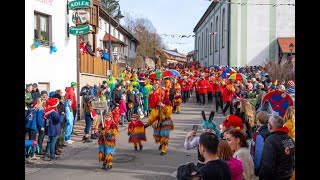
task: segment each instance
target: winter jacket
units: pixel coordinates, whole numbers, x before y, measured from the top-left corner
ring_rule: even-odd
[[[119,104],[120,99],[121,101],[122,92],[120,90],[114,89],[111,94],[112,96],[112,102],[114,105],[118,103]]]
[[[291,119],[290,119],[283,125],[287,127],[289,131],[288,134],[294,141],[295,139],[295,128],[293,123]]]
[[[66,100],[70,99],[72,103],[72,105],[71,105],[73,110],[76,111],[77,109],[77,105],[76,98],[74,90],[75,89],[71,87],[69,88],[64,89],[66,90],[65,96],[65,100]]]
[[[65,115],[61,115],[57,112],[56,111],[52,111],[45,120],[46,127],[45,128],[45,135],[50,136],[60,136],[61,134],[61,129],[60,124],[64,119]]]
[[[120,115],[123,114],[125,114],[127,111],[126,104],[124,100],[120,100],[119,103],[120,111]]]
[[[271,132],[270,136],[267,137],[265,141],[262,153],[259,176],[260,180],[270,179],[275,180],[289,180],[293,174],[295,146],[294,140],[288,135],[289,129],[285,126],[277,129],[275,131]]]
[[[92,49],[91,46],[92,45],[87,44],[86,43],[85,48],[87,51],[91,56],[95,56],[95,54]]]
[[[109,54],[107,52],[103,51],[102,54],[102,55],[101,59],[104,60],[108,60],[109,62]],[[112,61],[111,60],[111,62],[112,62]]]
[[[254,165],[252,157],[249,152],[248,148],[244,147],[242,147],[234,152],[233,157],[239,159],[241,161],[244,168],[244,171],[241,176],[242,176],[242,179],[248,180],[252,180],[254,173]]]
[[[206,80],[199,80],[198,83],[199,90],[199,94],[206,94],[207,92],[207,87],[208,81]]]
[[[212,81],[208,81],[207,92],[213,92],[213,82]]]
[[[39,89],[36,89],[36,91],[32,90],[31,94],[32,92],[32,97],[33,101],[36,101],[39,97],[40,99],[41,93],[40,95]]]
[[[233,97],[237,97],[237,96],[234,91],[231,91],[227,89],[224,87],[223,88],[222,94],[223,98],[222,97],[223,102],[231,102],[232,98],[233,95]]]
[[[44,115],[44,110],[38,109],[33,109],[29,111],[28,114],[31,113],[30,115],[26,116],[25,124],[25,128],[28,128],[33,130],[37,132],[39,132],[39,131],[43,126],[44,128],[44,123],[42,119]]]
[[[32,93],[26,90],[25,91],[25,103],[30,107],[31,107],[34,101],[33,101],[32,97]]]
[[[244,169],[241,161],[235,158],[231,158],[230,160],[226,161],[230,168],[231,174],[231,180],[241,180],[241,176],[244,171]]]

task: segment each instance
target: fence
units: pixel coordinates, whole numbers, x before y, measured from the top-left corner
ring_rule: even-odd
[[[87,54],[82,54],[81,52],[80,57],[80,73],[86,73],[103,76],[106,76],[107,72],[108,68],[109,70],[109,65],[108,61],[103,60],[102,61],[100,57],[92,57],[91,55]],[[114,77],[118,77],[119,75],[119,66],[116,64],[111,64],[112,74]]]

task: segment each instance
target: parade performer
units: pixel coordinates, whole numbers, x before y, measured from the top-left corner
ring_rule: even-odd
[[[115,152],[116,139],[114,138],[118,135],[118,131],[116,127],[116,123],[114,121],[112,117],[112,112],[108,111],[104,117],[104,121],[101,121],[99,125],[99,140],[98,138],[99,150],[98,156],[99,158],[99,162],[102,161],[103,163],[102,169],[104,169],[108,170],[112,168],[112,164],[113,156]]]
[[[140,85],[138,80],[139,79],[135,77],[135,79],[134,77],[132,83],[131,81],[132,86],[136,86],[139,91],[140,89]]]
[[[128,142],[130,143],[134,143],[134,147],[135,151],[138,151],[137,145],[139,144],[139,148],[140,152],[143,148],[143,146],[141,142],[142,141],[146,141],[146,138],[144,125],[141,121],[139,114],[133,114],[132,116],[132,120],[129,125],[128,128],[128,132],[129,138]]]
[[[153,88],[152,84],[151,86],[148,79],[146,79],[145,82],[146,85],[144,87],[142,92],[143,96],[144,104],[143,103],[144,108],[144,112],[145,110],[148,117],[149,115],[149,111],[148,100],[148,96],[150,92]]]
[[[180,90],[177,90],[175,95],[174,96],[174,101],[173,99],[174,104],[176,107],[176,113],[179,114],[180,114],[180,106],[182,101],[182,97],[180,93]]]
[[[110,86],[110,91],[112,94],[114,87],[115,89],[115,85],[114,78],[113,76],[110,76],[108,82],[107,81],[109,88]]]
[[[145,128],[151,125],[153,127],[154,131],[153,135],[156,143],[160,143],[159,150],[161,150],[160,156],[166,154],[167,149],[166,148],[168,144],[170,131],[174,129],[174,125],[171,119],[172,111],[172,104],[164,88],[162,87],[159,88],[159,82],[157,82],[154,86],[154,91],[150,92],[149,97],[149,107],[152,108],[148,121],[148,122],[145,126]]]
[[[227,111],[230,106],[230,115],[233,114],[232,95],[235,98],[237,98],[237,95],[235,93],[235,88],[233,84],[232,83],[228,83],[228,85],[224,85],[222,86],[223,88],[222,97],[223,95],[222,99],[224,103],[225,102],[226,104],[222,112],[223,115],[226,116],[225,112]]]

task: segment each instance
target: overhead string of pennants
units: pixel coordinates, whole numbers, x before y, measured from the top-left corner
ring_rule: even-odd
[[[166,42],[164,43],[171,44],[192,44],[194,43],[190,43],[176,42]]]
[[[183,35],[169,34],[159,34],[165,37],[172,37],[173,38],[177,37],[182,38],[193,38],[196,36],[194,35]]]
[[[289,6],[295,6],[295,4],[291,3],[281,3],[277,4],[267,3],[245,3],[235,2],[231,2],[219,0],[210,0],[208,1],[213,1],[217,3],[222,3],[236,5],[266,5],[275,7],[280,6],[286,5]]]

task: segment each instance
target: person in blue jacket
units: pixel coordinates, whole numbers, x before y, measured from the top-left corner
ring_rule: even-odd
[[[45,123],[45,133],[48,137],[47,145],[45,153],[44,158],[45,161],[49,161],[57,159],[55,156],[55,146],[57,139],[61,134],[61,132],[60,123],[64,120],[65,114],[63,111],[60,115],[58,111],[57,107],[59,103],[59,99],[55,98],[49,98],[46,102],[45,113],[44,117]]]

